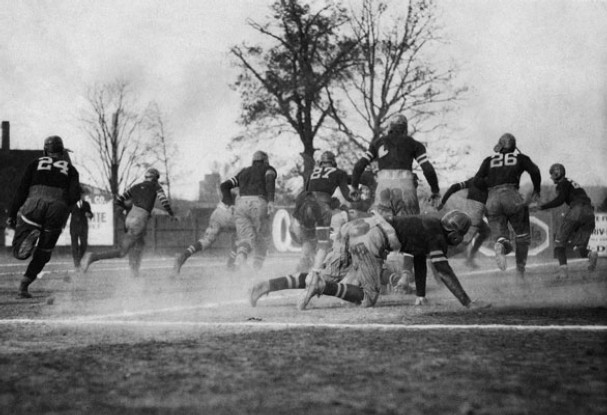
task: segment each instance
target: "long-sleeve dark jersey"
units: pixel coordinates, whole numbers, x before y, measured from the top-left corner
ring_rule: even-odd
[[[448,241],[440,222],[440,218],[427,215],[420,215],[418,216],[397,216],[394,220],[393,226],[401,243],[401,252],[409,254],[413,256],[423,255],[428,256],[431,261],[438,271],[447,274],[453,274],[453,271],[449,264],[447,259]]]
[[[221,183],[220,188],[222,195],[222,202],[229,206],[234,204],[234,198],[231,192],[232,188],[238,187],[240,196],[261,196],[269,202],[274,202],[275,194],[275,185],[277,174],[275,168],[267,164],[256,162],[251,166],[244,168],[235,176]]]
[[[75,167],[68,161],[57,157],[43,156],[32,161],[27,167],[14,197],[13,202],[9,211],[9,217],[15,219],[19,209],[23,204],[27,198],[32,187],[37,186],[45,187],[52,191],[57,190],[58,197],[70,207],[76,203],[80,198],[81,192],[79,180],[79,174]]]
[[[577,205],[591,205],[591,200],[583,188],[574,181],[564,177],[560,182],[557,183],[556,188],[557,196],[552,200],[539,206],[541,210],[553,208],[557,207],[565,203],[570,206]]]
[[[339,188],[343,196],[347,201],[351,201],[349,195],[348,180],[348,176],[346,172],[336,167],[326,166],[316,166],[313,170],[306,184],[306,190],[308,191],[324,193],[330,197],[334,194],[335,190]]]
[[[155,181],[143,181],[143,182],[136,184],[131,187],[117,198],[116,204],[123,207],[126,200],[132,200],[133,205],[141,208],[149,212],[151,212],[154,207],[156,199],[158,199],[164,209],[172,216],[174,215],[170,204],[160,184]]]
[[[468,189],[467,199],[476,201],[485,204],[487,200],[488,196],[488,190],[484,181],[484,180],[474,177],[473,177],[461,182],[456,183],[451,185],[444,195],[441,201],[441,204],[444,205],[453,193],[457,192],[464,189]]]
[[[520,185],[520,179],[523,172],[527,172],[530,176],[533,185],[534,191],[539,194],[541,189],[541,174],[539,168],[533,163],[529,157],[517,151],[508,153],[497,153],[490,156],[484,160],[475,176],[485,180],[488,188],[506,184],[510,184],[515,185],[517,189]]]
[[[373,141],[370,145],[368,149],[354,167],[352,175],[352,187],[357,188],[360,183],[360,177],[367,166],[376,158],[378,162],[378,170],[384,170],[392,169],[399,170],[412,170],[414,160],[419,164],[428,183],[433,193],[439,193],[438,179],[435,170],[428,158],[425,146],[420,142],[411,137],[393,131]]]

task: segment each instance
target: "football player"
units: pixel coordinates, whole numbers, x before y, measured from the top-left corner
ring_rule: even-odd
[[[36,159],[28,165],[18,187],[10,208],[6,226],[15,229],[12,245],[14,258],[24,260],[33,256],[21,280],[18,294],[18,298],[32,298],[28,288],[51,258],[53,250],[70,214],[70,210],[80,198],[81,194],[78,171],[71,163],[61,137],[57,136],[50,136],[44,140],[43,156]]]
[[[595,228],[595,220],[594,209],[590,199],[584,189],[574,181],[566,177],[565,167],[559,163],[554,163],[549,170],[550,177],[556,186],[556,197],[551,201],[541,204],[530,205],[531,210],[542,210],[554,208],[566,204],[570,207],[563,219],[555,238],[554,254],[559,263],[558,279],[568,279],[568,272],[566,250],[567,243],[571,241],[582,258],[589,258],[588,271],[594,271],[597,265],[598,253],[588,249],[588,242]]]
[[[222,202],[219,202],[209,219],[209,223],[202,237],[175,258],[171,278],[175,278],[179,275],[181,268],[188,258],[197,252],[204,251],[211,247],[221,233],[226,232],[231,234],[231,245],[226,266],[230,270],[234,269],[235,265],[236,251],[236,239],[235,234],[236,230],[234,216],[233,212],[234,210],[233,206],[229,206]]]
[[[355,164],[352,175],[352,196],[356,198],[361,175],[369,164],[374,160],[378,161],[377,185],[375,197],[375,208],[388,219],[398,215],[416,215],[420,213],[420,208],[412,168],[414,159],[419,165],[432,191],[430,201],[432,206],[436,206],[440,198],[440,194],[437,176],[435,170],[428,157],[425,146],[420,142],[408,135],[408,122],[406,116],[398,115],[391,123],[387,134],[373,141],[366,152]]]
[[[533,186],[532,201],[537,201],[540,196],[541,175],[539,169],[528,156],[518,150],[515,137],[509,133],[505,133],[499,139],[494,149],[495,154],[484,159],[475,177],[485,181],[488,188],[487,209],[487,215],[492,234],[495,239],[494,249],[496,262],[499,268],[503,271],[507,269],[506,255],[513,250],[508,227],[510,223],[515,233],[515,254],[517,274],[520,279],[524,278],[526,265],[530,243],[530,222],[529,207],[519,192],[520,178],[524,172],[529,173]]]
[[[267,251],[271,234],[270,216],[274,211],[275,188],[277,175],[275,168],[270,165],[267,153],[261,151],[257,151],[253,154],[251,166],[244,168],[236,175],[221,183],[220,188],[222,195],[222,202],[228,206],[235,206],[234,210],[237,238],[236,247],[237,253],[235,263],[236,270],[246,264],[250,253],[254,250],[265,255]],[[239,196],[234,203],[231,189],[239,187]],[[261,267],[264,261],[254,261],[253,266],[257,269]]]
[[[392,223],[401,244],[401,252],[412,259],[415,282],[416,297],[415,305],[425,305],[427,301],[426,296],[427,262],[428,258],[433,266],[436,277],[445,285],[460,302],[464,307],[483,308],[490,305],[483,302],[472,302],[462,287],[448,261],[447,256],[449,246],[457,246],[462,242],[471,225],[471,219],[466,213],[458,210],[452,210],[440,218],[433,215],[424,215],[404,217],[396,217]]]
[[[157,198],[162,206],[173,219],[177,219],[162,187],[159,183],[160,173],[156,168],[148,168],[143,181],[132,186],[117,198],[116,205],[127,211],[127,204],[131,206],[125,219],[125,234],[119,248],[99,253],[87,252],[83,258],[83,273],[87,272],[91,264],[97,261],[114,258],[121,258],[129,254],[129,264],[132,277],[138,277],[144,245],[144,238],[149,220]]]
[[[448,188],[436,210],[442,210],[444,206],[452,194],[464,189],[468,189],[467,195],[461,210],[462,210],[470,216],[472,222],[469,230],[464,239],[463,244],[469,244],[474,238],[474,242],[468,253],[465,264],[472,269],[479,268],[475,261],[475,257],[478,251],[484,242],[490,235],[491,231],[488,225],[484,220],[486,212],[486,204],[488,193],[486,184],[483,180],[476,177],[472,177],[462,182],[455,183]]]
[[[293,218],[298,222],[301,228],[300,238],[302,246],[302,257],[296,269],[300,272],[307,272],[312,265],[317,249],[328,249],[330,234],[330,223],[335,208],[332,196],[338,188],[348,203],[352,201],[349,196],[348,175],[344,170],[338,168],[335,155],[331,151],[326,151],[321,154],[319,165],[315,167],[306,182],[303,191],[297,196]],[[294,228],[298,225],[294,222]]]

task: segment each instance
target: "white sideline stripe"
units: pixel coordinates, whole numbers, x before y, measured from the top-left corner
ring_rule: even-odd
[[[25,324],[71,326],[109,326],[166,327],[175,328],[176,326],[183,327],[206,328],[261,328],[271,330],[275,330],[299,328],[318,328],[341,329],[370,330],[389,330],[393,331],[404,330],[493,330],[538,331],[607,331],[607,326],[601,325],[550,325],[546,326],[530,325],[480,324],[476,325],[456,324],[452,325],[446,324],[423,324],[417,325],[395,324],[376,324],[372,323],[360,324],[320,323],[290,323],[268,322],[200,322],[178,321],[156,321],[152,322],[146,321],[118,320],[78,320],[68,319],[46,320],[24,319],[11,319],[7,320],[0,320],[0,325],[12,325]]]

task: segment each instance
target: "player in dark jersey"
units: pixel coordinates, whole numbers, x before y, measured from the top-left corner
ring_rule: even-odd
[[[86,273],[92,263],[101,260],[115,258],[121,258],[129,254],[129,266],[133,277],[138,277],[144,245],[144,238],[149,220],[157,198],[162,206],[172,218],[176,218],[169,202],[159,182],[160,175],[158,169],[150,168],[145,172],[144,181],[132,186],[117,198],[116,205],[123,209],[127,209],[126,203],[133,204],[125,219],[125,234],[121,242],[120,247],[109,251],[97,253],[89,252],[83,257],[83,272]]]
[[[470,225],[470,218],[463,212],[454,210],[445,215],[442,219],[430,215],[396,216],[391,222],[391,231],[386,231],[384,226],[378,227],[381,231],[378,236],[368,241],[359,238],[362,234],[359,228],[368,229],[362,223],[348,222],[339,232],[345,234],[344,241],[349,250],[356,254],[352,255],[353,267],[360,274],[373,274],[375,283],[373,292],[376,300],[379,293],[379,273],[382,268],[367,255],[378,256],[375,250],[368,248],[378,246],[385,251],[379,256],[384,259],[387,250],[404,252],[413,255],[417,297],[414,305],[423,305],[427,303],[425,295],[427,270],[426,261],[428,256],[437,270],[438,276],[445,285],[466,308],[484,308],[491,305],[481,301],[472,301],[467,295],[449,264],[446,256],[449,245],[458,245],[462,240]],[[350,285],[347,280],[338,284],[322,277],[319,272],[312,272],[308,281],[306,294],[300,301],[300,309],[304,308],[313,296],[321,294],[335,296],[353,302],[360,302],[369,297],[370,290]],[[372,269],[374,264],[374,273],[364,273],[364,269]],[[382,246],[380,242],[382,240],[391,242]],[[395,234],[397,241],[392,243]]]
[[[594,271],[597,265],[598,253],[588,249],[588,242],[595,228],[595,220],[594,209],[590,199],[584,189],[574,181],[566,177],[565,167],[561,163],[555,163],[549,169],[550,177],[556,185],[556,196],[553,200],[539,205],[535,204],[530,206],[533,210],[544,210],[559,207],[565,203],[569,206],[569,210],[564,217],[555,238],[554,254],[559,263],[558,279],[568,279],[568,272],[566,250],[567,243],[571,242],[574,247],[578,249],[580,257],[589,259],[588,271]]]
[[[526,265],[530,243],[530,222],[529,207],[519,192],[520,178],[524,172],[529,173],[533,186],[532,201],[538,201],[540,194],[541,175],[539,169],[528,156],[520,152],[516,146],[516,139],[512,134],[506,133],[500,137],[497,144],[494,148],[495,154],[486,158],[482,163],[475,176],[485,181],[489,190],[487,202],[487,215],[492,234],[495,239],[495,256],[498,267],[505,272],[507,267],[506,256],[513,248],[510,240],[508,224],[512,226],[515,233],[516,246],[515,251],[517,274],[520,278],[524,278]]]
[[[80,199],[81,191],[78,172],[71,163],[61,137],[57,136],[50,136],[44,140],[43,156],[35,160],[28,165],[18,187],[11,206],[9,212],[7,225],[11,228],[16,228],[12,244],[13,254],[17,259],[24,260],[34,254],[20,282],[19,298],[31,298],[28,288],[51,258],[52,252],[69,216],[71,207]]]
[[[347,202],[352,202],[349,196],[350,190],[348,186],[348,176],[346,172],[338,168],[335,155],[329,151],[324,151],[321,156],[319,165],[314,168],[306,181],[304,189],[297,197],[293,217],[299,224],[301,228],[300,237],[302,248],[302,257],[297,267],[298,272],[306,272],[312,266],[317,249],[327,249],[330,242],[330,226],[334,208],[332,201],[332,197],[338,187]]]
[[[468,190],[466,198],[463,202],[463,206],[458,206],[458,208],[466,213],[470,216],[472,222],[469,230],[464,239],[463,244],[467,245],[474,240],[473,244],[468,253],[466,261],[467,266],[474,269],[479,268],[475,261],[475,257],[478,251],[486,239],[490,236],[491,232],[488,224],[483,220],[486,213],[486,205],[488,194],[488,190],[484,180],[474,177],[461,182],[452,184],[445,193],[437,209],[442,210],[452,194],[465,189]]]
[[[471,224],[471,219],[466,213],[456,210],[452,210],[440,218],[433,215],[424,215],[404,217],[396,217],[392,223],[401,244],[401,252],[413,256],[413,263],[415,279],[416,298],[415,305],[426,305],[427,258],[429,259],[434,267],[437,276],[460,302],[465,307],[483,308],[490,305],[481,301],[472,302],[462,287],[457,277],[448,262],[447,253],[449,246],[456,246],[461,243]]]
[[[420,142],[408,135],[408,122],[404,116],[400,115],[391,124],[387,134],[373,141],[361,159],[355,164],[352,175],[353,196],[357,195],[361,175],[367,166],[375,159],[378,163],[377,184],[375,199],[375,206],[380,213],[389,219],[398,215],[416,215],[420,213],[419,201],[414,183],[412,168],[414,159],[419,165],[432,191],[431,202],[434,207],[439,203],[440,194],[437,176],[433,166],[428,158],[425,146]]]
[[[257,253],[253,263],[255,269],[261,268],[268,248],[271,231],[270,216],[274,210],[275,185],[277,174],[275,168],[270,165],[267,153],[261,151],[257,151],[253,154],[252,165],[243,169],[236,175],[221,183],[220,188],[222,195],[222,202],[228,206],[235,206],[234,210],[237,238],[237,254],[235,262],[236,270],[246,264],[249,255],[253,250]],[[231,189],[239,187],[239,195],[234,203]]]

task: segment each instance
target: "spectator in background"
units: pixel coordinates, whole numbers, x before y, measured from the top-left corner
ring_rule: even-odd
[[[84,193],[85,195],[87,190],[81,187],[81,197],[71,210],[70,230],[71,242],[71,250],[75,268],[78,270],[80,269],[81,261],[88,247],[88,236],[89,226],[88,221],[93,218],[93,216],[89,202],[84,199]]]

